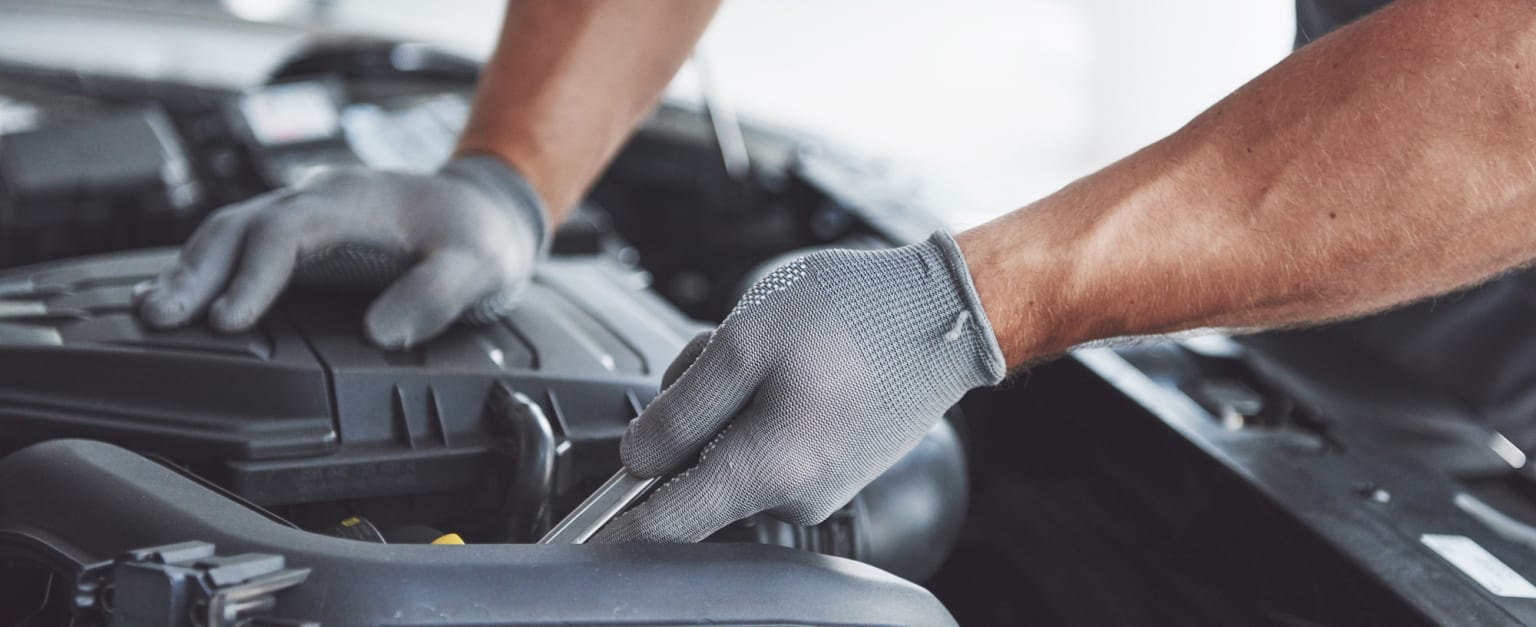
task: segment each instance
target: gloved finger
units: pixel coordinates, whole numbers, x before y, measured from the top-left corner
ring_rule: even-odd
[[[211,306],[208,322],[216,329],[227,332],[247,329],[257,321],[281,292],[292,274],[297,261],[299,244],[304,226],[298,218],[269,216],[254,222],[246,229],[239,264],[224,293]],[[285,216],[297,216],[295,212]]]
[[[746,482],[736,467],[723,463],[711,463],[708,450],[701,457],[699,465],[665,483],[643,502],[616,518],[597,533],[590,542],[599,543],[688,543],[700,541],[727,525],[760,511],[763,507],[754,501],[753,492],[743,489]]]
[[[713,335],[713,330],[706,330],[698,333],[686,344],[677,357],[673,360],[665,371],[661,380],[661,389],[665,390],[677,381],[681,376],[694,362],[703,351]]]
[[[139,309],[141,318],[153,326],[170,327],[185,324],[202,311],[226,283],[238,255],[243,231],[256,207],[274,202],[282,196],[265,195],[220,211],[201,226],[188,241],[176,264],[161,273],[141,295]]]
[[[675,469],[690,459],[741,410],[750,398],[758,382],[741,370],[745,361],[734,344],[717,332],[673,384],[665,389],[628,427],[621,444],[621,460],[631,472],[642,477],[654,477]]]
[[[375,300],[365,317],[365,328],[372,342],[387,348],[401,348],[437,334],[459,317],[466,309],[498,287],[495,273],[484,271],[484,262],[476,255],[463,251],[445,250],[435,252],[408,271]]]

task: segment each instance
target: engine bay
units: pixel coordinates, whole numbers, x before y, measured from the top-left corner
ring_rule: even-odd
[[[165,331],[144,326],[133,314],[132,288],[174,261],[176,245],[213,209],[330,169],[357,165],[429,173],[449,157],[478,70],[473,63],[406,44],[360,40],[317,44],[286,62],[262,87],[224,92],[194,86],[53,73],[30,67],[0,67],[0,91],[12,116],[0,143],[0,267],[0,381],[0,450],[8,454],[51,439],[87,438],[125,447],[290,528],[333,538],[384,545],[428,544],[449,537],[472,545],[530,543],[618,467],[617,445],[625,426],[656,394],[661,373],[687,340],[717,318],[763,267],[782,255],[829,245],[880,246],[934,227],[921,213],[868,201],[873,185],[852,159],[826,155],[807,140],[750,127],[755,169],[747,180],[725,174],[700,111],[663,106],[625,150],[575,217],[560,230],[522,308],[496,325],[457,327],[434,341],[402,352],[369,345],[358,324],[369,295],[291,291],[256,329],[220,334],[200,325]],[[919,580],[936,571],[957,536],[967,494],[964,451],[952,425],[941,426],[883,479],[825,523],[803,529],[760,515],[718,533],[715,542],[770,544],[865,561]],[[7,557],[4,618],[37,626],[90,614],[64,596],[43,594],[65,578],[80,579],[87,568],[33,570]],[[126,622],[103,609],[95,619]],[[932,506],[909,512],[912,500]]]
[[[615,470],[623,428],[656,396],[663,370],[692,335],[717,323],[754,280],[793,255],[830,247],[879,248],[917,241],[944,224],[903,172],[788,130],[746,123],[741,129],[751,166],[745,174],[730,167],[707,109],[665,102],[630,140],[556,238],[523,306],[494,325],[462,325],[412,350],[386,351],[367,343],[359,322],[370,295],[290,290],[258,327],[243,333],[148,329],[132,315],[133,287],[175,260],[175,248],[212,210],[335,168],[357,166],[430,173],[448,158],[467,113],[478,65],[427,46],[382,39],[338,37],[310,39],[256,85],[241,88],[0,62],[0,625],[939,624],[1246,624],[1315,625],[1517,624],[1536,619],[1536,591],[1517,574],[1536,572],[1536,479],[1524,457],[1531,437],[1498,431],[1463,406],[1355,347],[1336,328],[1256,336],[1167,339],[1080,351],[966,398],[908,455],[825,523],[804,528],[756,515],[695,546],[540,546],[531,544]],[[1514,575],[1503,589],[1457,561],[1470,544]]]

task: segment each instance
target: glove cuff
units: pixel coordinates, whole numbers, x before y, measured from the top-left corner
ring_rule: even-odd
[[[829,250],[815,253],[782,268],[759,283],[742,302],[749,317],[777,290],[789,289],[802,275],[818,284],[824,302],[806,308],[835,310],[835,318],[862,349],[864,360],[882,396],[892,404],[892,415],[932,418],[958,400],[968,390],[1001,382],[1006,373],[1004,358],[958,247],[947,233],[940,231],[924,242],[898,248],[871,251]],[[780,316],[805,316],[808,312],[776,312]]]
[[[1000,383],[1006,375],[1006,362],[995,334],[977,293],[967,265],[957,243],[947,231],[941,230],[934,233],[925,243],[934,247],[950,274],[958,297],[971,314],[972,336],[978,348],[976,352],[977,365],[988,385]],[[962,323],[956,330],[962,333],[968,332]]]
[[[546,259],[551,229],[548,217],[548,208],[524,176],[500,159],[492,156],[477,154],[455,157],[440,170],[441,175],[462,180],[502,201],[505,208],[523,215],[534,231],[538,260]]]

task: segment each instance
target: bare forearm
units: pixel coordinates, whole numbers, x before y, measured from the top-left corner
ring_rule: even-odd
[[[1269,328],[1352,317],[1474,283],[1536,256],[1536,3],[1518,1],[1401,0],[1393,6],[1294,55],[1168,138],[1031,206],[961,235],[959,239],[1010,365],[1032,361],[1096,339],[1207,327]]]
[[[649,109],[691,51],[717,7],[720,0],[513,0],[509,4],[499,46],[484,70],[470,121],[460,141],[459,152],[494,154],[519,169],[548,204],[554,223],[573,205]]]

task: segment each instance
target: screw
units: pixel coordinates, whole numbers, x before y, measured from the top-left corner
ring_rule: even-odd
[[[1358,495],[1380,504],[1388,504],[1391,500],[1391,494],[1386,490],[1378,486],[1374,482],[1368,481],[1363,481],[1354,485],[1353,490]]]

